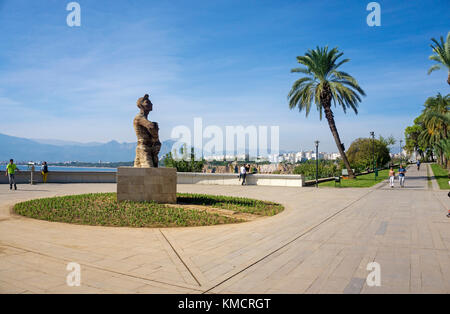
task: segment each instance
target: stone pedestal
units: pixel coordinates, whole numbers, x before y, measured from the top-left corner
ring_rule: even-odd
[[[176,189],[177,177],[176,168],[145,168],[123,167],[119,167],[117,173],[117,197],[118,201],[128,200],[133,201],[154,201],[160,203],[176,203]]]

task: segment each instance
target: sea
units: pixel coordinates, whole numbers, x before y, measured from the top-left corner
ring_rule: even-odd
[[[91,171],[102,172],[117,172],[117,168],[93,167],[76,167],[54,166],[48,166],[49,173],[50,172],[66,171],[81,172]],[[21,170],[30,170],[30,168],[26,165],[17,165],[20,171]],[[6,171],[6,166],[7,165],[4,164],[0,165],[0,171]],[[40,171],[41,167],[42,166],[35,166],[35,171]]]

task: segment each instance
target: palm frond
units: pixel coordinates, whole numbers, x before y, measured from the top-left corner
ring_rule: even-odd
[[[428,71],[428,74],[432,73],[433,71],[438,70],[442,68],[442,66],[438,64],[431,66]]]
[[[429,74],[436,70],[440,69],[445,66],[450,72],[450,31],[449,31],[446,38],[446,42],[442,36],[440,36],[440,42],[434,38],[431,39],[432,43],[430,46],[433,52],[433,55],[429,56],[429,59],[438,63],[437,65],[433,65],[428,71],[428,75]]]

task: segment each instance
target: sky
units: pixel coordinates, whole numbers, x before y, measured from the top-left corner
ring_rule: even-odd
[[[358,114],[349,111],[345,115],[341,108],[333,108],[338,129],[346,148],[356,138],[369,136],[371,130],[377,135],[403,137],[404,130],[420,112],[427,97],[450,92],[446,71],[442,70],[426,75],[433,62],[429,60],[431,38],[445,37],[450,28],[450,0],[416,1],[378,1],[381,9],[381,27],[369,27],[366,22],[368,1],[358,0],[295,0],[218,0],[122,1],[78,0],[81,10],[81,27],[69,27],[66,22],[68,0],[23,1],[19,0],[0,0],[0,133],[26,138],[53,139],[83,142],[105,142],[109,141],[132,142],[137,139],[131,123],[137,112],[136,99],[148,93],[155,109],[148,118],[159,123],[161,140],[169,139],[174,126],[185,125],[192,129],[194,118],[202,118],[203,126],[216,125],[223,128],[228,125],[280,126],[280,150],[311,150],[316,139],[320,141],[320,151],[338,151],[325,120],[321,120],[315,111],[306,118],[304,112],[289,109],[287,94],[300,73],[290,73],[290,69],[297,67],[296,57],[317,46],[338,47],[350,61],[341,68],[356,78],[367,95],[360,104]]]

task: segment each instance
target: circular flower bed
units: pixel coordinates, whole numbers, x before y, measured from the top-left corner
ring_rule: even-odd
[[[197,194],[177,194],[177,204],[160,204],[153,202],[135,202],[129,201],[117,202],[116,193],[96,193],[94,194],[86,194],[36,199],[19,203],[14,206],[14,211],[18,214],[32,218],[50,221],[78,224],[106,226],[151,227],[176,227],[216,225],[220,224],[237,223],[255,219],[259,217],[275,215],[284,209],[282,205],[274,203],[251,199],[234,197]]]

